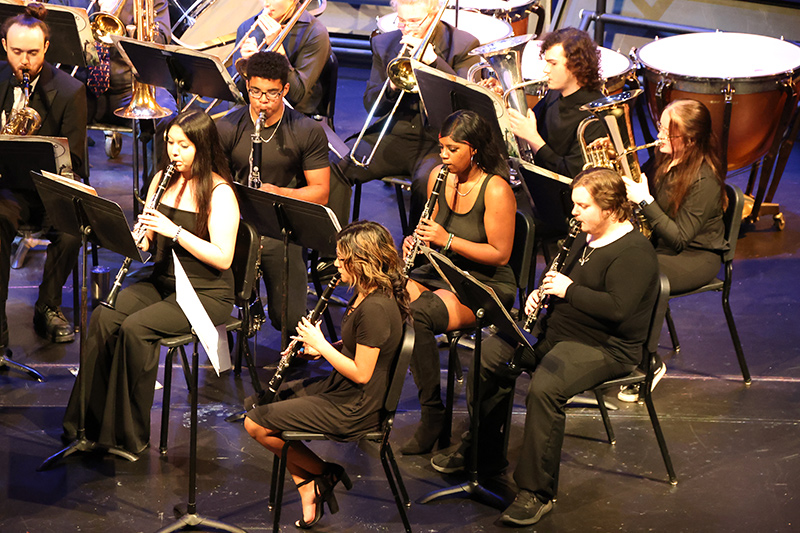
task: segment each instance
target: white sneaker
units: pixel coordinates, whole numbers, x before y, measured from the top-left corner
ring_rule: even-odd
[[[621,401],[631,403],[635,403],[639,401],[639,384],[634,384],[632,385],[623,386],[618,394],[618,399]],[[666,373],[666,366],[663,362],[660,367],[655,371],[652,384],[651,391],[654,390],[658,383]]]

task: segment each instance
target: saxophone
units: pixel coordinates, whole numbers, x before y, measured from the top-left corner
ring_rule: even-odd
[[[250,396],[246,401],[245,410],[249,410],[258,406],[268,404],[272,402],[284,378],[284,373],[291,363],[296,357],[300,350],[302,344],[294,338],[284,351],[278,364],[275,373],[269,382],[267,388],[258,395]],[[334,290],[340,281],[341,275],[338,271],[330,281],[320,297],[314,309],[306,316],[307,320],[313,324],[318,323],[322,314],[325,310]]]
[[[12,110],[8,119],[0,132],[0,134],[9,135],[34,135],[41,125],[42,120],[40,114],[34,109],[28,106],[31,91],[30,82],[30,73],[25,69],[22,73],[22,95],[21,107]]]
[[[432,189],[431,194],[426,203],[422,214],[419,220],[430,218],[431,214],[440,194],[440,190],[449,171],[447,165],[443,164],[437,176]],[[413,242],[412,248],[405,260],[403,271],[404,276],[407,278],[413,266],[423,242],[415,233],[412,234]]]

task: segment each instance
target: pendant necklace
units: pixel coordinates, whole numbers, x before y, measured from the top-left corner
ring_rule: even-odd
[[[468,196],[477,185],[487,174],[483,172],[483,176],[480,177],[467,192],[463,193],[461,193],[458,189],[459,182],[458,182],[456,177],[456,181],[455,190],[459,196],[464,197]]]
[[[275,128],[269,138],[265,140],[264,140],[262,136],[262,139],[264,143],[269,143],[273,138],[277,132],[281,124],[284,114],[285,110],[282,112],[278,122]]]
[[[583,266],[590,258],[593,253],[596,249],[597,248],[592,247],[588,254],[587,255],[586,250],[589,248],[588,243],[584,248],[581,256],[578,261],[579,261],[580,266]]]

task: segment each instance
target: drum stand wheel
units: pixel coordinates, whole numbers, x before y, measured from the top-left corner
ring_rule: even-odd
[[[109,159],[114,159],[118,157],[121,152],[122,146],[122,136],[120,132],[104,131],[105,136],[104,149],[106,154]]]
[[[754,198],[749,195],[745,195],[745,204],[742,215],[744,223],[755,224],[759,220],[762,215],[771,215],[773,219],[773,227],[779,231],[783,231],[785,227],[785,217],[780,209],[780,205],[776,203],[762,203],[756,217],[752,216],[752,212],[754,204]]]

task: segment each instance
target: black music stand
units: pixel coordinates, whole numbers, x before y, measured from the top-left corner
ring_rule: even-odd
[[[442,277],[447,281],[462,303],[476,314],[476,336],[472,372],[476,373],[472,382],[473,414],[471,418],[470,429],[473,444],[470,448],[470,454],[467,460],[467,472],[470,478],[467,482],[447,488],[434,491],[421,498],[418,502],[424,504],[446,496],[465,494],[471,498],[501,510],[505,509],[509,504],[500,497],[481,485],[478,479],[479,445],[481,385],[479,377],[481,365],[481,348],[482,328],[486,325],[493,325],[512,342],[516,341],[521,346],[531,348],[530,343],[503,306],[491,288],[482,283],[466,272],[459,269],[443,255],[428,248],[424,248],[423,252]]]
[[[81,8],[51,4],[43,4],[48,12],[47,23],[50,30],[50,39],[51,45],[46,52],[45,59],[52,64],[61,64],[81,66],[96,65],[98,61],[98,56],[86,10]],[[0,21],[24,13],[26,8],[23,3],[13,0],[0,0]],[[5,51],[0,49],[0,56],[5,57]]]
[[[254,226],[260,235],[280,240],[284,242],[284,277],[283,281],[284,295],[288,294],[288,277],[289,263],[288,259],[289,243],[317,251],[322,257],[334,257],[336,252],[336,237],[341,228],[338,219],[331,209],[326,206],[258,190],[236,183],[236,189],[243,219]],[[284,297],[282,311],[281,350],[288,346],[288,300]],[[335,335],[331,319],[326,308],[326,323],[330,334]]]
[[[111,36],[122,57],[132,68],[137,79],[146,84],[165,88],[171,91],[177,91],[178,101],[182,103],[183,95],[189,93],[233,102],[237,104],[245,104],[243,97],[219,58],[211,54],[188,49],[178,46],[141,41],[127,37]]]
[[[84,363],[84,350],[87,331],[88,297],[87,272],[88,242],[102,246],[114,252],[143,261],[143,255],[136,245],[123,212],[118,204],[92,193],[93,189],[77,186],[68,179],[31,171],[31,177],[38,191],[53,226],[63,233],[82,237],[82,254],[79,355],[81,367]],[[77,385],[79,389],[80,405],[80,415],[77,439],[65,448],[48,458],[36,469],[40,472],[51,467],[55,462],[76,452],[103,450],[131,461],[136,461],[138,457],[125,450],[101,446],[87,439],[85,433],[85,385],[83,374],[79,372]]]
[[[31,161],[36,161],[39,168],[52,172],[72,175],[68,141],[64,138],[28,136],[22,136],[0,135],[0,189],[6,189],[35,192],[36,189],[29,175],[31,168]],[[41,382],[45,381],[43,375],[33,368],[11,360],[12,352],[7,348],[0,356],[0,369],[7,368],[24,372],[34,379]],[[6,7],[6,4],[0,4],[0,7]]]
[[[203,526],[233,533],[247,533],[243,529],[216,520],[203,517],[197,513],[196,495],[197,489],[197,434],[198,418],[197,414],[198,408],[199,370],[198,337],[193,327],[192,334],[194,342],[191,374],[193,383],[190,389],[191,396],[190,425],[189,485],[187,512],[180,517],[173,525],[161,529],[156,533],[167,533],[187,529],[193,529],[198,526]]]

